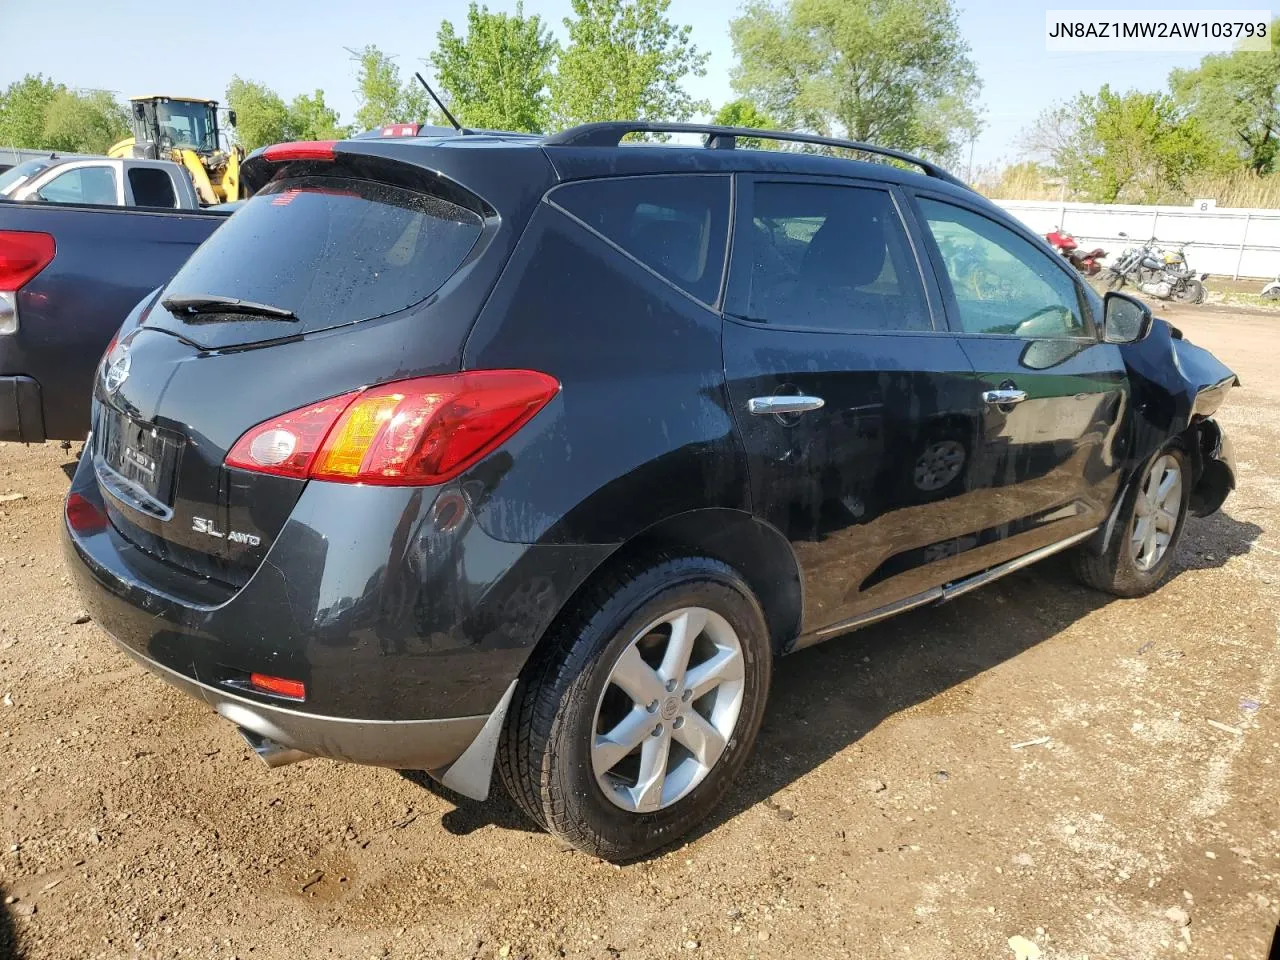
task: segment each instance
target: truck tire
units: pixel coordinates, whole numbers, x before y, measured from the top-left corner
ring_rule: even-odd
[[[523,674],[509,710],[498,758],[501,780],[519,806],[551,834],[585,852],[613,861],[633,860],[677,839],[715,808],[749,755],[762,719],[771,677],[772,650],[762,608],[739,573],[724,563],[703,556],[662,556],[621,566],[593,584],[543,642]]]
[[[1075,552],[1075,566],[1078,577],[1087,585],[1119,597],[1131,598],[1145,595],[1155,590],[1168,574],[1187,517],[1192,483],[1189,460],[1181,447],[1175,442],[1167,445],[1154,455],[1125,494],[1110,543],[1104,553],[1098,555],[1083,547]]]

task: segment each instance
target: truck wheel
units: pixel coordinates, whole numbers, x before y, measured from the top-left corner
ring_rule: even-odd
[[[1188,459],[1178,444],[1170,444],[1158,452],[1146,466],[1139,480],[1126,492],[1111,540],[1105,553],[1099,555],[1082,548],[1076,552],[1076,572],[1085,584],[1116,596],[1129,598],[1146,595],[1156,589],[1167,575],[1187,516],[1192,482]]]
[[[559,838],[588,853],[613,861],[638,858],[680,837],[714,809],[747,758],[761,722],[771,677],[772,651],[761,607],[740,575],[725,563],[699,556],[663,556],[651,562],[625,566],[593,586],[535,654],[515,693],[499,750],[499,769],[507,790],[530,817]]]

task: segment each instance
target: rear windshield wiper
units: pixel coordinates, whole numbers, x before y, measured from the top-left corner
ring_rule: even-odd
[[[207,294],[203,295],[176,295],[165,298],[160,304],[168,311],[191,316],[206,314],[240,314],[285,321],[297,321],[298,317],[292,310],[267,304],[224,296]]]

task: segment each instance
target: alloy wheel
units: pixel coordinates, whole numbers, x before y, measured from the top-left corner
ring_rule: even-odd
[[[610,802],[634,814],[657,811],[677,802],[702,782],[724,753],[735,728],[743,702],[745,668],[742,645],[735,630],[724,617],[705,607],[685,607],[669,612],[640,631],[616,660],[595,711],[591,760],[596,781]]]
[[[1135,517],[1130,542],[1130,554],[1139,570],[1146,572],[1158,565],[1167,551],[1176,530],[1182,503],[1182,473],[1178,460],[1168,453],[1157,458],[1146,474],[1135,505]]]
[[[944,440],[931,444],[918,458],[914,467],[914,484],[920,491],[933,492],[944,488],[958,476],[964,464],[965,458],[965,451],[962,444],[953,440]]]

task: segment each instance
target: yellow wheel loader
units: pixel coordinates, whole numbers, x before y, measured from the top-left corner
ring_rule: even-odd
[[[194,98],[153,95],[130,98],[132,136],[113,145],[108,152],[110,157],[129,158],[168,159],[182,164],[190,174],[198,196],[203,204],[210,205],[245,198],[238,171],[244,152],[237,146],[228,145],[224,150],[219,137],[217,101]],[[228,110],[227,117],[230,126],[236,126],[235,111]]]

